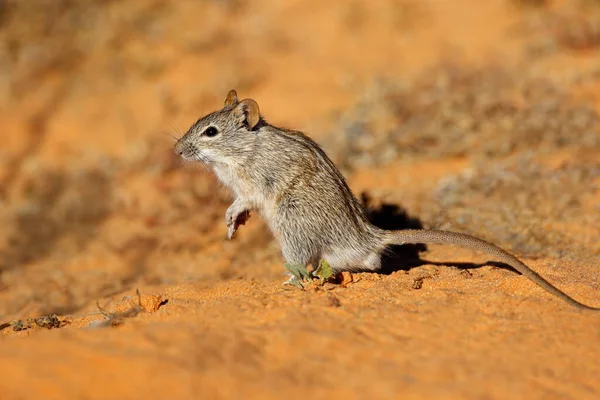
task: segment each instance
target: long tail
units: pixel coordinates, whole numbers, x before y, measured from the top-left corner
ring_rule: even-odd
[[[401,230],[388,233],[386,243],[402,245],[403,244],[448,244],[483,252],[495,257],[500,261],[510,266],[520,273],[525,276],[545,290],[553,294],[574,306],[582,309],[600,311],[600,308],[592,307],[579,302],[557,288],[550,283],[510,253],[493,244],[478,238],[464,234],[449,231],[433,230]]]

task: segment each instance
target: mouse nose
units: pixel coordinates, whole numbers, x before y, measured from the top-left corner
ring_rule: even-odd
[[[182,156],[184,151],[184,147],[181,140],[180,140],[175,144],[174,148],[174,152],[179,155]]]

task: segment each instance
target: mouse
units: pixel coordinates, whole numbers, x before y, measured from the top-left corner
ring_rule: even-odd
[[[376,272],[381,269],[382,258],[389,246],[409,244],[447,244],[482,252],[509,266],[545,290],[579,309],[599,311],[600,309],[581,303],[553,285],[511,253],[485,240],[462,233],[442,230],[412,229],[391,231],[378,228],[369,221],[366,210],[351,190],[341,172],[318,144],[304,133],[271,125],[264,118],[256,101],[250,98],[239,100],[236,90],[230,90],[227,95],[222,108],[198,119],[174,145],[174,152],[185,160],[202,163],[214,172],[219,181],[232,191],[235,199],[224,215],[230,240],[240,226],[245,224],[253,211],[261,215],[279,244],[283,257],[288,264],[316,267],[323,259],[330,265],[333,273],[367,271]]]

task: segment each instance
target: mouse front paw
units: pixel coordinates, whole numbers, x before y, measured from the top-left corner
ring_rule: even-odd
[[[231,239],[237,230],[240,225],[244,225],[250,216],[250,210],[236,202],[234,202],[229,208],[226,213],[226,222],[228,229],[228,238]]]

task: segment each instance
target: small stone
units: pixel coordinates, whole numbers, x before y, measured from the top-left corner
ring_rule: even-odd
[[[341,275],[342,275],[341,286],[344,287],[353,282],[353,277],[351,273],[347,271],[343,271]]]

